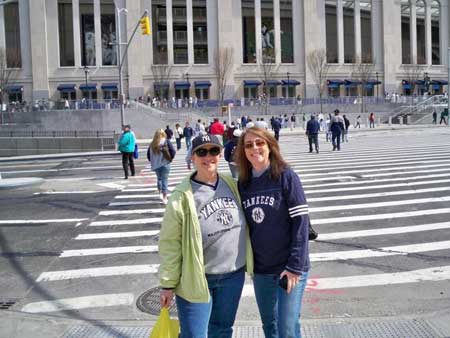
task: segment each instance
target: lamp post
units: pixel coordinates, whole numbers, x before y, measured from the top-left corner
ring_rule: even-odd
[[[184,76],[187,82],[189,83],[189,74],[187,71]],[[190,89],[190,85],[188,88],[188,98],[189,100]]]
[[[379,89],[378,89],[379,87],[378,78],[379,80],[378,76],[378,72],[376,72],[376,95],[378,100],[379,93]]]
[[[450,47],[448,50],[448,57],[447,61],[448,65],[448,77],[447,94],[447,124],[449,127],[450,123],[450,99],[449,95],[450,95],[449,91],[450,87]]]
[[[87,92],[88,83],[88,79],[89,69],[86,64],[83,69],[85,74],[85,91]]]
[[[122,54],[121,47],[122,43],[121,34],[121,14],[128,12],[126,8],[119,8],[116,3],[116,7],[117,23],[116,27],[117,47],[118,60],[119,80],[119,100],[120,108],[121,126],[125,125],[124,116],[124,100],[123,87],[122,64]],[[128,43],[123,43],[126,45]]]
[[[425,91],[428,92],[429,86],[430,77],[429,77],[427,72],[424,72],[424,83]]]
[[[289,87],[290,89],[290,72],[288,72],[286,73],[287,77],[287,92],[286,94],[287,98],[290,98]]]

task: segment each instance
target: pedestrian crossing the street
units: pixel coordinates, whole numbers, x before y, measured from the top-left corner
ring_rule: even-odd
[[[310,242],[310,256],[312,265],[305,298],[305,313],[317,314],[321,302],[327,302],[333,297],[339,297],[339,302],[351,303],[355,296],[363,298],[368,289],[390,295],[390,302],[402,302],[403,290],[411,286],[417,293],[450,281],[450,153],[450,141],[438,134],[416,135],[412,137],[384,133],[354,139],[342,146],[341,152],[331,151],[329,144],[323,143],[319,154],[307,152],[306,142],[297,135],[281,136],[280,145],[286,160],[300,177],[305,190],[312,224],[319,233],[318,240]],[[61,253],[50,271],[42,272],[35,281],[51,292],[55,299],[33,299],[21,309],[26,312],[58,312],[66,310],[88,310],[102,308],[102,313],[117,307],[133,307],[137,297],[147,289],[158,286],[158,236],[165,209],[159,198],[154,174],[146,167],[137,177],[130,180],[94,219],[84,220],[79,232]],[[185,151],[181,151],[172,163],[169,179],[170,192],[189,172],[184,161]],[[240,305],[250,302],[256,311],[251,280],[247,279]],[[218,171],[229,173],[227,163],[222,159]]]

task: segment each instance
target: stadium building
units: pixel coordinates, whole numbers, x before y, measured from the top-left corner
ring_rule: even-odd
[[[123,67],[123,91],[129,98],[161,96],[168,99],[194,97],[201,101],[218,99],[222,92],[225,99],[255,98],[265,91],[272,97],[316,97],[321,84],[325,96],[356,96],[362,82],[366,96],[382,96],[387,92],[407,95],[428,93],[437,94],[448,91],[449,9],[448,0],[129,0],[115,1],[111,0],[0,0],[0,45],[7,68],[14,70],[2,89],[10,101],[33,101],[41,99],[78,101],[84,98],[98,101],[116,99],[119,91],[117,42],[119,34],[122,43],[127,42],[138,24],[138,30],[128,50]],[[151,35],[141,35],[139,20],[147,8],[150,17]],[[318,82],[317,73],[309,65],[315,62],[329,71]],[[220,70],[229,70],[229,76],[224,78]]]

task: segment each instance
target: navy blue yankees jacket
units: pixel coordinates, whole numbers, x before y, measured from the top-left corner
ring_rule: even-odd
[[[238,185],[245,215],[250,228],[250,234],[252,246],[254,253],[254,272],[262,274],[279,274],[285,269],[293,273],[300,274],[309,270],[310,266],[308,244],[308,227],[309,223],[308,206],[299,177],[291,168],[286,168],[278,180],[271,179],[268,170],[260,177],[252,177],[248,183]]]

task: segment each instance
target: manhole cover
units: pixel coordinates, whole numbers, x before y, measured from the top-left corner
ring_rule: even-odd
[[[160,312],[160,288],[156,287],[148,290],[143,293],[143,294],[139,296],[136,303],[138,308],[143,312],[158,316]],[[177,316],[177,311],[175,301],[173,301],[169,308],[169,313],[173,316]]]
[[[4,299],[0,299],[0,310],[7,310],[13,306],[14,305],[15,305],[18,300],[19,299],[9,298],[2,298]]]

